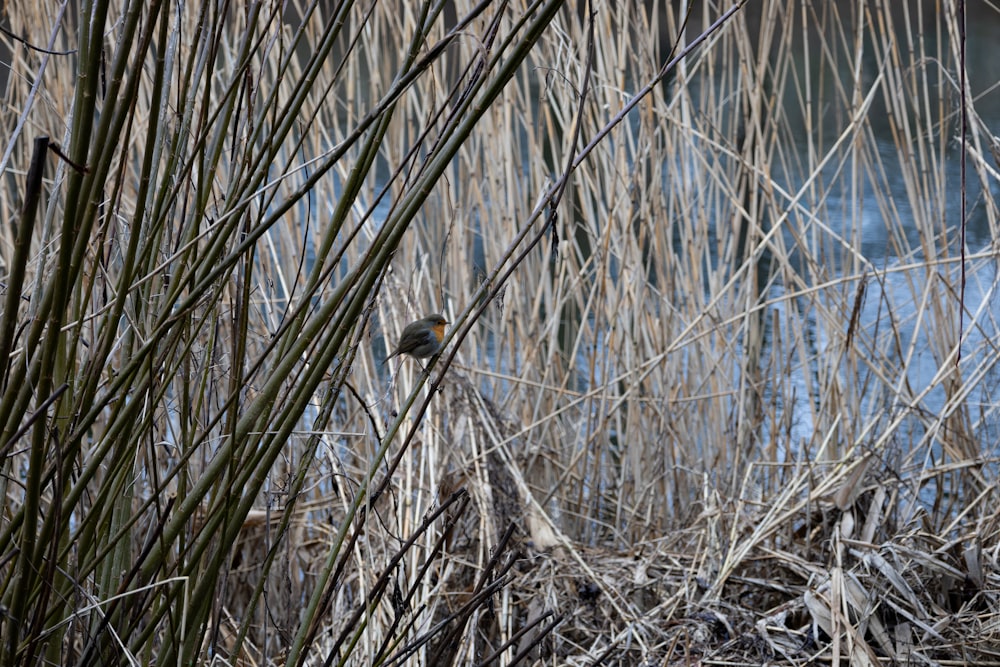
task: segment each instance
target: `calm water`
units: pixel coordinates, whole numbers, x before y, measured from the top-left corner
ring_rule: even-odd
[[[869,278],[858,325],[876,342],[873,357],[894,362],[898,377],[880,377],[870,369],[860,368],[854,378],[841,377],[862,392],[868,420],[880,419],[885,428],[898,415],[906,415],[895,439],[914,445],[942,412],[946,396],[936,376],[942,368],[944,352],[932,349],[931,329],[936,326],[922,302],[927,289],[957,310],[958,294],[948,287],[960,285],[959,264],[936,266],[930,273],[920,266],[897,272],[902,265],[918,265],[927,258],[921,248],[921,240],[946,229],[947,241],[936,241],[936,258],[959,255],[962,193],[960,176],[962,153],[958,141],[958,97],[952,81],[958,81],[955,71],[943,71],[938,57],[939,41],[934,29],[933,3],[908,2],[914,26],[918,7],[924,6],[923,56],[909,53],[904,35],[897,35],[904,60],[904,75],[928,78],[927,102],[933,111],[942,99],[952,116],[936,128],[948,141],[942,169],[946,185],[939,201],[917,200],[926,213],[914,210],[914,197],[908,190],[889,112],[879,92],[867,117],[885,173],[885,179],[866,179],[860,192],[832,164],[823,171],[823,186],[828,192],[822,220],[857,250],[882,279]],[[974,432],[985,449],[995,449],[1000,431],[997,409],[1000,385],[997,344],[1000,340],[1000,301],[997,297],[997,267],[993,257],[966,263],[963,382],[973,385],[967,400]],[[1000,134],[1000,61],[995,54],[1000,32],[1000,14],[985,3],[968,3],[967,72],[977,112],[993,135]],[[970,164],[967,173],[967,205],[966,246],[968,254],[991,251],[995,244],[988,220],[986,204],[1000,200],[1000,184],[994,175],[984,188]],[[824,246],[799,249],[831,270],[831,275],[858,274],[860,262],[845,266],[846,255],[827,242]],[[849,124],[848,115],[830,108],[815,140],[829,148]],[[795,417],[793,440],[808,441],[815,436],[811,407],[801,401],[793,408]],[[819,57],[802,58],[813,66],[811,81],[828,81],[820,95],[835,100],[832,77],[819,71]],[[879,75],[880,62],[869,43],[861,79],[873,83]],[[801,173],[774,174],[789,191],[796,191],[803,181]],[[896,388],[907,386],[910,395],[923,397],[909,405],[898,402]],[[821,328],[816,327],[815,351],[820,354],[831,344]],[[800,365],[798,396],[805,396],[809,363]],[[804,122],[800,130],[799,160],[808,165]],[[876,194],[893,203],[896,213],[888,220]],[[903,29],[903,2],[893,4],[897,29]],[[793,119],[800,102],[789,97],[783,101]],[[850,3],[836,3],[844,16],[850,16]],[[769,296],[781,298],[784,288],[779,284]],[[842,82],[851,82],[852,71],[840,72]],[[897,338],[891,335],[892,322],[901,335]],[[846,56],[840,59],[848,69],[851,61]],[[942,46],[946,58],[950,47]],[[958,331],[957,317],[951,324]]]

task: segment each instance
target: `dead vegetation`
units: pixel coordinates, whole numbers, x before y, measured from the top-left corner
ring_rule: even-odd
[[[998,578],[996,258],[1000,99],[980,45],[1000,27],[1000,14],[985,4],[972,9],[964,39],[954,4],[769,1],[730,5],[594,4],[592,13],[551,0],[536,3],[144,5],[18,3],[6,7],[3,186],[0,190],[0,342],[4,512],[0,525],[0,664],[483,665],[1000,664]],[[446,351],[425,371],[410,358],[380,364],[408,321],[438,310],[452,320]]]

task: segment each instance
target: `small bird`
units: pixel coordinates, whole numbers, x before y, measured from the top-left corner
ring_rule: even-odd
[[[393,357],[402,354],[407,354],[418,359],[430,358],[441,351],[445,325],[450,323],[440,314],[435,313],[410,323],[404,329],[395,350],[385,358],[383,364]]]

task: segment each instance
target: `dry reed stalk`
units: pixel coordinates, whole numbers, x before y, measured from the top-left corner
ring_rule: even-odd
[[[504,39],[519,29],[529,4],[404,5],[247,7],[200,33],[196,7],[167,9],[166,35],[175,45],[124,69],[136,84],[134,107],[97,96],[102,118],[124,113],[122,132],[87,153],[104,180],[93,183],[60,160],[51,165],[17,310],[3,388],[2,430],[36,439],[5,442],[2,601],[47,610],[3,627],[6,656],[151,662],[156,654],[194,663],[222,654],[241,664],[416,662],[572,664],[835,658],[951,660],[969,627],[984,634],[969,650],[985,660],[995,637],[996,456],[982,448],[996,432],[993,250],[987,241],[965,255],[971,287],[962,312],[952,177],[955,99],[964,93],[973,113],[966,144],[987,239],[997,228],[995,141],[983,111],[995,93],[956,90],[957,17],[918,6],[771,1],[737,11],[660,81],[669,50],[696,41],[719,15],[713,4],[611,4],[590,15],[563,9],[475,124],[462,124],[504,63]],[[45,132],[70,148],[75,62],[93,63],[94,52],[50,58],[26,123],[11,141],[0,215],[17,219],[26,142]],[[31,361],[46,342],[27,325],[62,268],[74,267],[51,370],[67,389],[31,395]],[[449,348],[427,375],[408,358],[389,371],[379,365],[407,321],[439,309],[454,322]],[[79,48],[72,23],[45,4],[9,12],[12,33],[55,50]],[[11,39],[3,123],[15,127],[44,56]],[[653,90],[571,173],[555,218],[533,217],[577,154],[651,81]],[[32,550],[68,574],[32,580],[14,554],[37,524],[44,546]],[[87,230],[79,239],[61,234],[70,182],[89,188]],[[111,64],[127,17],[114,14],[98,33]],[[468,490],[468,508],[426,521],[460,487]],[[0,270],[10,276],[14,239],[3,225]],[[334,41],[330,10],[343,10],[342,37]],[[408,52],[419,71],[399,85]],[[75,263],[58,264],[65,243],[74,243]]]

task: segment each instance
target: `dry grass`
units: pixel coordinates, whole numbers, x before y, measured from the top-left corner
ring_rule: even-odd
[[[727,8],[699,2],[688,18],[659,3],[598,5],[594,18],[562,8],[548,24],[545,5],[430,6],[344,4],[340,33],[324,5],[243,6],[199,24],[195,5],[136,17],[156,48],[144,53],[117,7],[96,29],[101,48],[89,47],[75,30],[84,19],[35,2],[7,8],[7,27],[30,43],[73,54],[48,56],[7,37],[10,68],[0,121],[6,129],[0,265],[5,301],[0,352],[9,357],[0,394],[5,509],[0,526],[1,663],[458,664],[616,665],[1000,662],[998,551],[995,265],[1000,141],[988,130],[998,108],[996,81],[966,81],[967,130],[961,134],[958,20],[935,3],[765,2],[741,7],[713,26]],[[407,321],[438,310],[453,320],[446,353],[425,372],[411,359],[380,364]],[[16,246],[33,138],[50,135],[88,174],[51,155],[25,255]],[[1000,15],[979,6],[968,45],[973,48]],[[963,220],[957,158],[966,159],[969,214]],[[83,99],[77,69],[89,72],[96,98]],[[125,89],[115,92],[114,64],[122,53]],[[661,66],[701,39],[665,76]],[[538,18],[538,43],[521,21]]]

